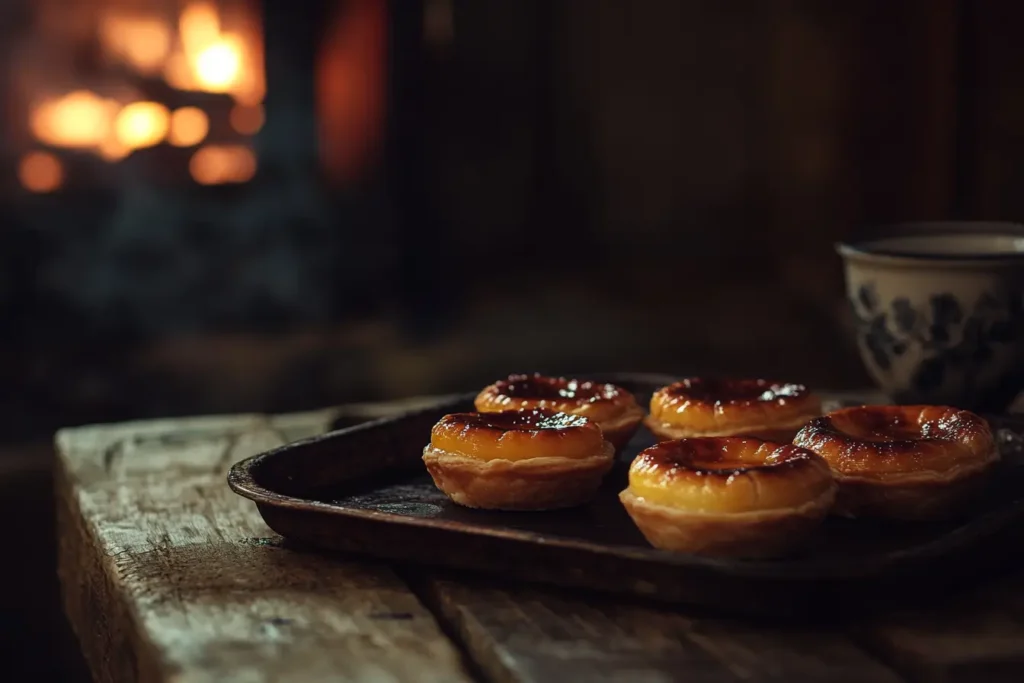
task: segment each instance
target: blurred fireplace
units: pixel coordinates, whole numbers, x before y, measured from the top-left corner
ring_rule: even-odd
[[[0,5],[0,158],[6,171],[0,178],[0,324],[4,326],[0,375],[15,410],[51,420],[83,420],[145,412],[208,409],[163,387],[153,387],[152,405],[141,409],[130,393],[151,382],[133,375],[132,354],[169,339],[216,335],[276,335],[352,322],[408,291],[430,291],[397,277],[416,242],[402,238],[417,230],[429,241],[429,216],[409,194],[418,173],[414,115],[395,116],[396,100],[387,93],[404,64],[414,63],[422,38],[422,6],[417,2],[389,3],[379,0],[16,0]],[[398,203],[417,216],[417,229],[403,225]],[[389,172],[387,159],[410,161]]]
[[[15,171],[0,188],[25,229],[48,242],[42,285],[100,326],[133,327],[156,331],[255,323],[262,313],[296,311],[299,321],[327,321],[346,287],[327,280],[348,269],[357,280],[361,258],[341,270],[332,259],[350,245],[343,237],[359,232],[338,199],[349,188],[373,183],[382,127],[385,2],[381,0],[299,3],[271,0],[44,0],[23,3],[5,43],[5,167]],[[318,146],[316,110],[329,115],[321,118],[324,146]],[[265,59],[265,37],[274,48]]]
[[[29,192],[52,193],[67,187],[107,187],[121,184],[121,164],[134,154],[147,157],[131,170],[156,183],[218,185],[248,182],[258,170],[252,139],[263,125],[266,88],[260,6],[249,0],[189,0],[185,2],[106,0],[40,0],[26,4],[27,29],[14,33],[9,59],[10,77],[7,99],[14,104],[7,136],[18,156],[17,180]]]

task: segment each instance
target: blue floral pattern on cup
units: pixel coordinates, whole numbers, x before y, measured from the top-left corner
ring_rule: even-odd
[[[948,374],[955,372],[968,378],[991,358],[994,346],[1024,342],[1024,292],[1014,292],[1001,298],[987,293],[968,305],[949,292],[930,295],[925,305],[916,305],[905,297],[898,297],[884,304],[879,297],[874,283],[866,282],[857,288],[850,302],[857,320],[858,334],[875,365],[883,372],[890,370],[897,359],[915,348],[920,351],[921,360],[913,372],[911,382],[913,391],[926,394],[940,388]]]

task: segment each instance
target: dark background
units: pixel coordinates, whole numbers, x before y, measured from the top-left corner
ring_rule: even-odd
[[[378,1],[300,3],[266,0],[267,122],[254,141],[261,167],[254,181],[238,187],[196,187],[167,148],[143,150],[116,164],[69,170],[66,186],[49,195],[32,195],[19,188],[10,170],[24,145],[15,98],[8,98],[5,147],[11,162],[0,193],[1,428],[10,437],[42,436],[63,425],[170,414],[307,408],[332,403],[474,388],[508,371],[638,370],[772,375],[831,388],[866,383],[847,330],[840,267],[831,245],[866,224],[957,216],[1013,220],[1019,213],[1020,94],[1016,76],[1023,57],[1010,30],[1021,12],[1013,2],[900,2],[578,1],[394,3],[390,12]],[[5,0],[5,30],[31,36],[31,4]]]
[[[267,82],[266,123],[252,141],[260,165],[255,179],[240,186],[201,187],[190,181],[181,152],[160,145],[113,164],[61,151],[68,173],[63,188],[42,196],[22,190],[13,171],[20,155],[32,148],[14,85],[27,59],[18,47],[37,30],[40,2],[0,1],[0,442],[45,441],[58,426],[156,416],[259,410],[278,411],[476,388],[510,371],[564,372],[614,370],[774,376],[834,389],[867,385],[850,334],[835,243],[867,225],[917,219],[966,218],[1016,221],[1024,211],[1024,113],[1022,25],[1024,6],[1012,0],[863,0],[859,2],[699,0],[313,1],[251,0],[264,25]],[[9,619],[0,614],[0,637],[16,662],[61,641],[52,573],[46,450],[11,447],[0,453],[0,494],[5,518],[21,520],[4,583],[14,596]],[[71,56],[78,78],[93,78],[97,69],[87,40]],[[71,21],[86,26],[97,2],[81,1]],[[134,85],[167,98],[184,97],[145,80]],[[69,675],[53,657],[54,677]]]

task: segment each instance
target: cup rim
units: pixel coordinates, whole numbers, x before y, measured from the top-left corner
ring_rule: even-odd
[[[834,246],[837,252],[845,259],[924,265],[928,264],[961,265],[1005,263],[1019,264],[1024,263],[1024,251],[995,253],[962,252],[953,254],[906,250],[887,249],[883,243],[890,238],[933,235],[939,236],[983,234],[1005,236],[1024,237],[1024,224],[994,221],[944,221],[940,222],[913,222],[893,224],[876,228],[885,231],[883,235],[838,241]]]

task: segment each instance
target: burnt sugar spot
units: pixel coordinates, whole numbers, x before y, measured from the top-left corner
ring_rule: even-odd
[[[538,410],[509,411],[486,413],[459,413],[447,415],[439,422],[438,427],[454,427],[466,429],[485,429],[499,431],[523,431],[562,430],[585,427],[592,423],[586,417],[559,412],[536,409]]]
[[[595,402],[614,399],[620,395],[621,391],[618,387],[610,384],[557,377],[549,377],[538,374],[520,374],[511,376],[494,384],[494,394],[499,397],[522,400],[559,400],[585,402]]]
[[[705,437],[662,442],[640,452],[633,467],[651,472],[682,470],[690,472],[720,475],[727,474],[741,474],[748,471],[777,468],[813,458],[812,454],[804,449],[790,445],[769,443],[758,439],[742,437]]]
[[[809,392],[803,384],[785,383],[759,379],[688,378],[667,387],[662,391],[670,398],[680,400],[698,401],[712,404],[770,402],[784,402],[789,399],[801,398]]]

